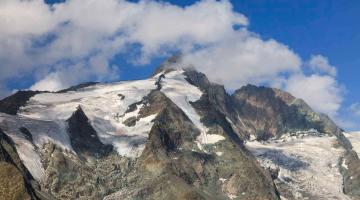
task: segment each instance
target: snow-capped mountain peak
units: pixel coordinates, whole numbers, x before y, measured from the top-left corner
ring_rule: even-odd
[[[36,199],[73,199],[77,198],[96,199],[170,199],[174,198],[197,199],[280,199],[326,198],[346,199],[357,194],[359,176],[358,159],[356,152],[359,143],[354,134],[343,133],[329,118],[313,111],[305,102],[277,89],[248,85],[237,90],[231,95],[220,85],[209,81],[205,75],[190,68],[180,69],[175,58],[166,62],[150,77],[144,80],[124,81],[113,83],[95,83],[83,84],[57,92],[44,92],[22,91],[0,101],[0,149],[4,160],[19,169],[26,182],[26,187]],[[12,146],[16,151],[7,147]]]

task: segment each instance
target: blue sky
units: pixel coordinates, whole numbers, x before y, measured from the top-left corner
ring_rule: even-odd
[[[360,1],[338,1],[334,0],[324,1],[274,1],[261,0],[257,1],[233,1],[234,7],[247,16],[251,22],[250,29],[260,34],[264,37],[274,38],[279,41],[288,45],[304,58],[308,57],[312,54],[316,53],[320,53],[328,57],[333,66],[337,67],[340,82],[346,85],[349,93],[347,100],[350,102],[360,100],[360,94],[359,90],[360,84],[359,78],[360,74],[360,25],[359,21],[360,17]]]
[[[0,80],[0,92],[2,96],[16,89],[55,89],[86,81],[111,81],[147,78],[162,61],[176,51],[184,52],[186,63],[196,64],[200,71],[209,72],[217,72],[209,75],[212,80],[222,83],[231,91],[248,82],[253,84],[274,86],[288,91],[308,101],[310,105],[319,111],[329,114],[340,124],[348,130],[360,130],[360,95],[358,91],[360,70],[360,23],[360,1],[338,1],[334,0],[324,1],[241,0],[233,1],[179,1],[175,0],[149,3],[135,1],[131,4],[124,5],[115,0],[104,1],[101,5],[78,0],[58,1],[47,0],[46,4],[39,0],[34,0],[24,6],[24,2],[16,1],[0,4],[3,13],[16,13],[4,15],[8,21],[0,21],[5,31],[0,33],[0,47],[7,50],[0,51],[0,58],[2,62]],[[136,13],[131,19],[141,16],[130,26],[139,29],[135,31],[119,19],[121,10],[132,6]],[[26,23],[20,14],[23,7],[29,10],[34,10],[34,14],[25,17]],[[224,18],[218,18],[210,13],[216,12]],[[216,59],[208,63],[207,56]],[[330,74],[330,69],[336,69],[336,74]],[[217,61],[221,58],[232,61]],[[76,13],[86,13],[82,17]],[[201,29],[187,27],[198,27],[202,25]],[[38,20],[38,14],[43,20]],[[204,13],[200,17],[197,13]],[[315,90],[313,85],[319,86]],[[12,20],[12,25],[7,22]],[[154,26],[148,27],[149,23]]]
[[[281,1],[269,0],[247,1],[240,0],[238,1],[232,1],[235,8],[246,15],[251,21],[250,29],[261,34],[262,37],[270,37],[288,45],[304,58],[308,57],[312,54],[317,53],[327,56],[332,64],[338,68],[338,81],[346,87],[344,106],[341,111],[344,118],[352,118],[357,125],[358,130],[360,126],[360,118],[354,116],[348,111],[348,107],[355,102],[360,102],[360,79],[360,58],[359,54],[360,50],[360,1],[351,1],[347,0],[343,1],[330,0],[326,1],[308,1],[304,0],[296,1]]]

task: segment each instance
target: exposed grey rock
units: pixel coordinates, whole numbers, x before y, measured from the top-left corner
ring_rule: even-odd
[[[72,116],[67,120],[68,124],[68,130],[71,144],[76,153],[80,156],[85,157],[90,156],[97,157],[101,157],[106,155],[113,151],[113,147],[110,145],[106,145],[101,142],[96,132],[92,126],[91,126],[87,117],[80,106],[79,106]]]
[[[0,112],[2,112],[11,115],[16,115],[20,107],[25,105],[28,100],[33,96],[37,94],[42,93],[41,91],[19,91],[14,94],[1,100],[0,101]]]
[[[126,126],[135,126],[137,119],[136,117],[131,117],[127,119],[123,122]]]
[[[0,192],[0,199],[30,199],[34,200],[46,198],[50,200],[49,196],[44,196],[40,191],[39,193],[40,187],[34,180],[30,173],[22,163],[17,153],[14,142],[0,129]]]

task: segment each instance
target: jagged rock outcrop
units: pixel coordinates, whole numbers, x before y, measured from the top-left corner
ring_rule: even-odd
[[[314,112],[301,100],[296,98],[285,92],[270,88],[247,85],[238,90],[236,90],[232,96],[232,102],[244,128],[251,134],[255,135],[257,139],[265,140],[272,137],[277,137],[284,133],[293,131],[306,130],[313,128],[318,130],[323,128],[319,125],[320,117]]]
[[[1,100],[0,101],[0,112],[1,112],[12,115],[16,115],[20,107],[25,105],[28,100],[33,96],[42,92],[38,91],[19,91],[14,94]]]
[[[68,124],[68,131],[72,147],[77,154],[85,159],[87,156],[91,156],[97,158],[105,156],[110,153],[114,148],[110,145],[106,145],[102,143],[98,137],[96,132],[92,126],[91,126],[87,117],[80,106],[79,106],[69,119],[67,120]]]

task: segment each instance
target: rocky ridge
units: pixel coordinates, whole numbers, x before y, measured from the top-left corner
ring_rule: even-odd
[[[258,154],[254,153],[247,144],[255,138],[259,141],[279,140],[287,133],[295,133],[313,129],[330,137],[334,136],[334,144],[338,149],[340,162],[344,159],[348,168],[340,168],[344,181],[344,192],[357,199],[359,180],[356,175],[360,166],[357,155],[352,149],[352,145],[342,132],[329,118],[313,111],[305,102],[277,89],[247,85],[229,95],[223,86],[210,82],[205,75],[191,68],[181,69],[171,67],[178,61],[174,57],[161,66],[152,77],[146,80],[108,84],[93,83],[82,85],[57,93],[45,93],[21,92],[0,101],[0,127],[10,142],[2,143],[0,147],[8,145],[12,148],[12,156],[17,158],[23,169],[15,173],[25,182],[13,183],[23,185],[19,193],[29,199],[263,199],[296,198],[290,188],[277,180],[276,172],[264,165]],[[35,157],[36,163],[24,160],[28,154]],[[33,165],[40,166],[41,170],[34,170]],[[302,196],[308,190],[300,190]],[[315,134],[314,138],[323,136]],[[0,185],[7,190],[5,185]]]

